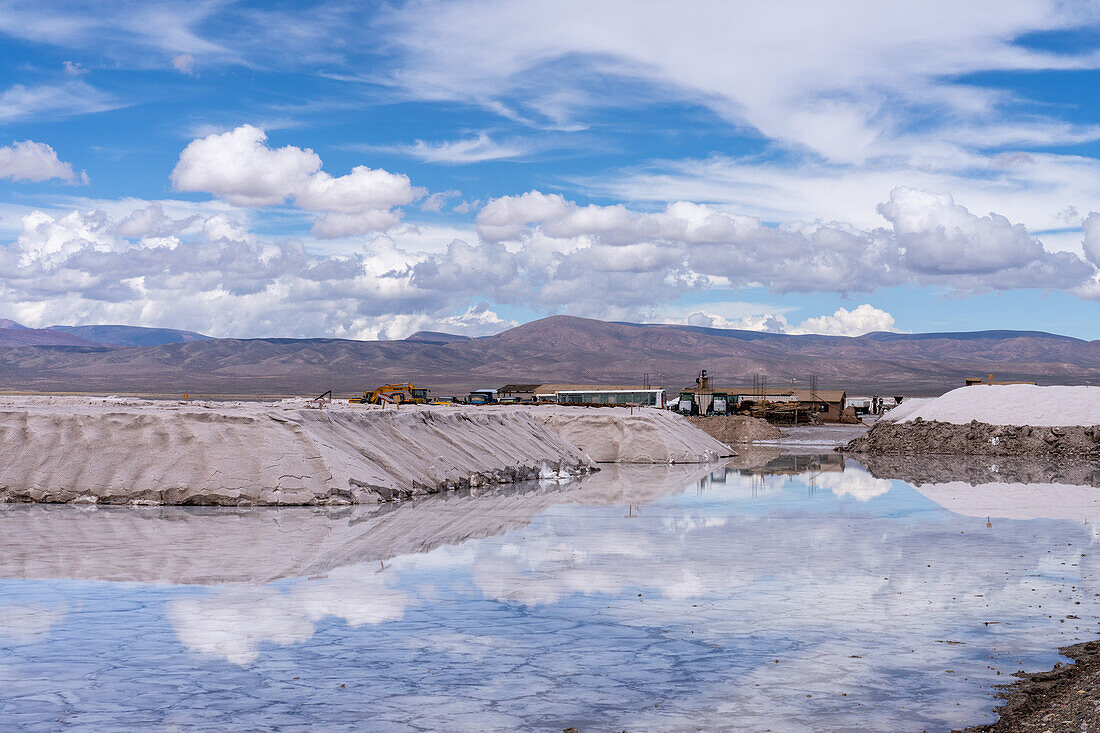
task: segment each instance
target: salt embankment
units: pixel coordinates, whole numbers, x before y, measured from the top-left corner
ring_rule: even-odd
[[[903,403],[864,435],[848,443],[843,449],[848,452],[874,454],[948,454],[998,456],[1059,456],[1089,458],[1100,458],[1100,388],[1090,387],[1015,385],[975,385],[954,390],[937,398]]]
[[[556,408],[512,409],[409,407],[400,410],[334,403],[319,410],[303,399],[272,403],[169,402],[119,398],[0,398],[0,445],[6,458],[0,465],[0,502],[227,505],[316,505],[369,503],[443,491],[594,471],[593,462],[699,463],[731,452],[676,415],[654,410],[603,409],[594,412]]]
[[[590,471],[593,464],[583,452],[524,413],[508,414],[469,411],[381,410],[345,405],[310,410],[304,400],[281,403],[172,403],[131,400],[60,398],[27,398],[0,400],[0,501],[239,505],[308,505],[367,503],[447,490]]]
[[[649,409],[561,407],[530,408],[530,415],[542,425],[578,447],[598,463],[703,463],[734,455],[731,449],[708,435],[681,416],[665,410]]]

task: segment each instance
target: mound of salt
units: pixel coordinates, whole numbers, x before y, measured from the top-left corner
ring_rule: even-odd
[[[955,389],[937,398],[905,402],[887,415],[896,422],[911,422],[917,419],[957,424],[965,424],[975,421],[995,425],[1046,427],[1090,426],[1100,424],[1100,387],[1068,386],[1041,386],[1016,384],[1012,385],[977,385]]]
[[[536,408],[530,411],[531,416],[547,428],[582,450],[597,463],[703,463],[735,454],[730,448],[714,439],[682,417],[668,411],[655,409],[637,409],[632,415],[627,408],[608,408],[590,409],[578,407]]]
[[[239,505],[368,503],[449,489],[538,478],[545,470],[569,474],[587,471],[592,464],[581,451],[524,414],[378,410],[342,404],[323,410],[256,404],[134,402],[71,399],[7,399],[0,408],[0,501]]]

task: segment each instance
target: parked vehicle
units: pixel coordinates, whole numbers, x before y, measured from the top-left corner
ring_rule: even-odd
[[[425,388],[417,388],[411,383],[386,384],[370,392],[365,392],[361,398],[353,398],[348,401],[355,404],[400,404],[404,403],[427,404],[429,390]]]

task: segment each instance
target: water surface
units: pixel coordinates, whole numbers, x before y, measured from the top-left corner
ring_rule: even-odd
[[[533,484],[390,505],[342,509],[229,509],[30,506],[0,506],[0,726],[9,729],[211,729],[304,728],[403,731],[562,730],[941,730],[992,720],[991,688],[1019,668],[1047,668],[1059,659],[1053,648],[1093,637],[1098,627],[1095,544],[1100,488],[999,475],[985,484],[988,467],[959,468],[960,481],[880,478],[836,455],[788,455],[771,452],[721,467],[611,467],[583,481]]]

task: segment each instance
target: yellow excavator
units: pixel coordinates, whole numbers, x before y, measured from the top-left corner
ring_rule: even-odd
[[[353,398],[348,401],[355,404],[424,404],[428,402],[428,388],[417,388],[411,383],[386,384],[370,392],[365,392],[361,398]]]

